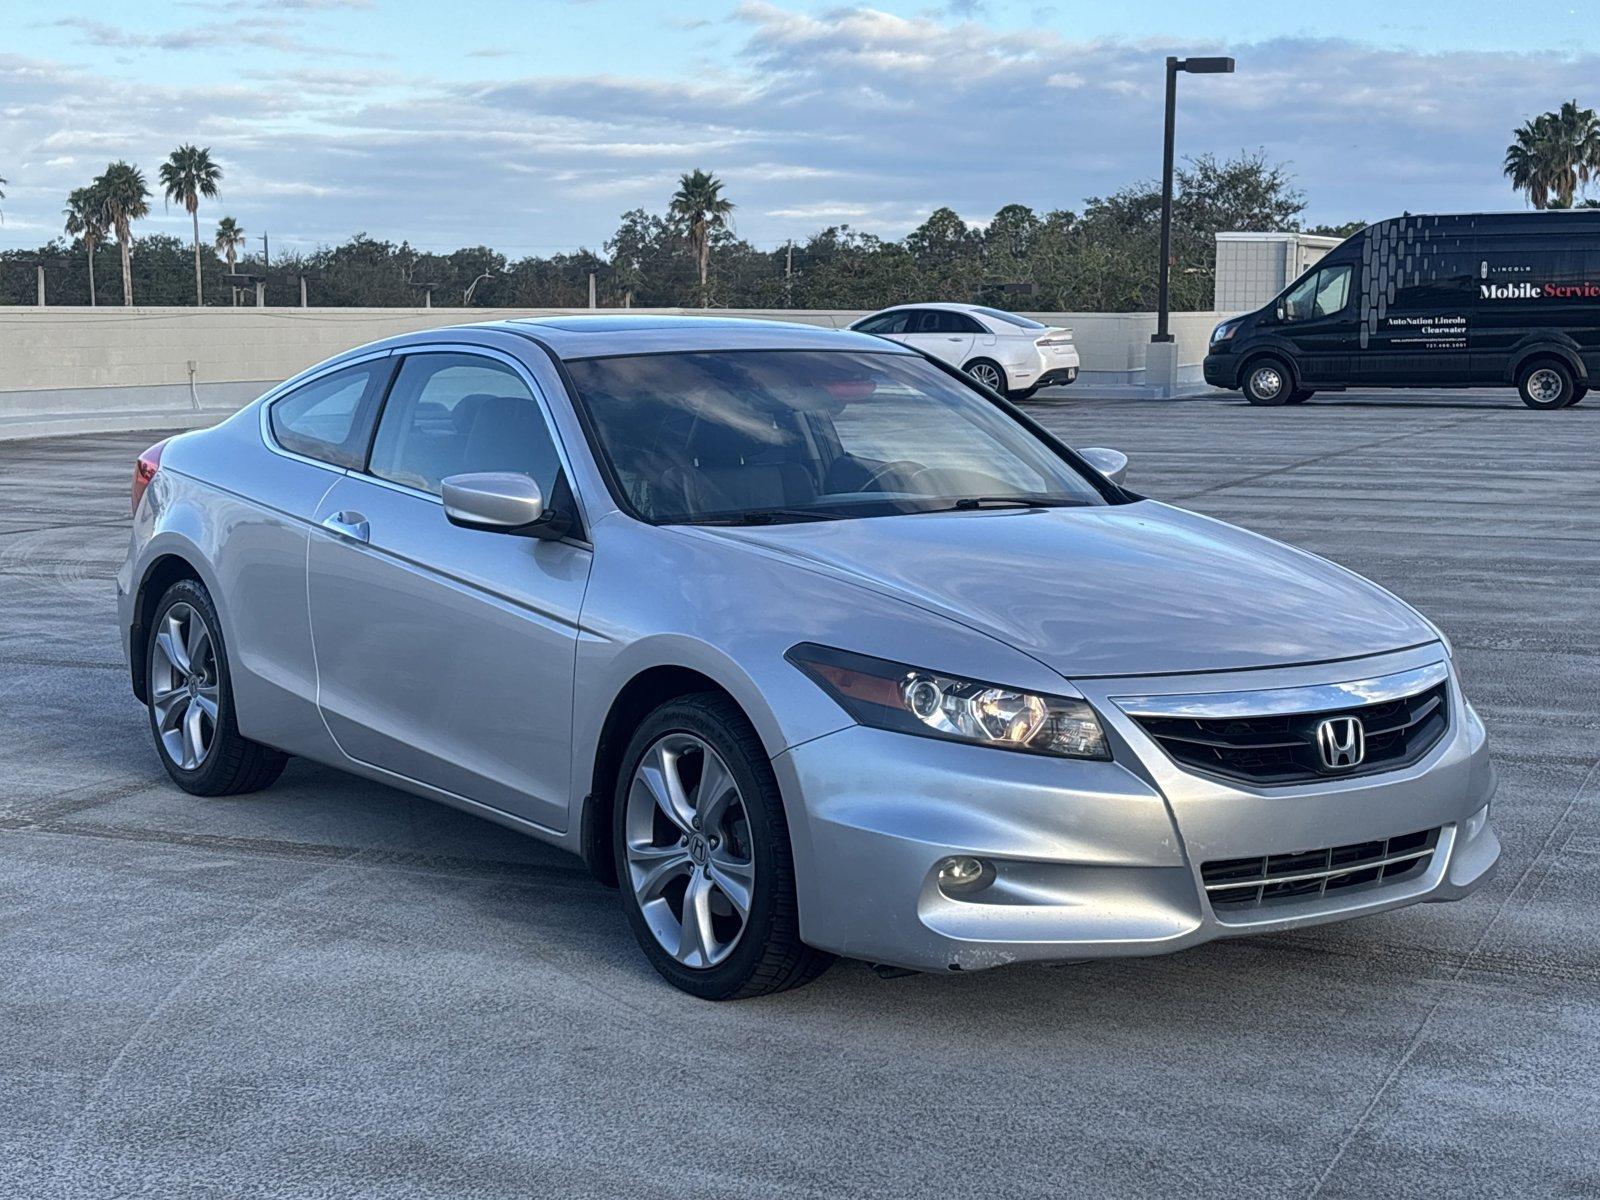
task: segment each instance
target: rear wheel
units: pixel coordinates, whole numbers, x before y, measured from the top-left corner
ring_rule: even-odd
[[[1252,405],[1273,406],[1285,404],[1293,392],[1292,376],[1287,365],[1278,358],[1268,356],[1254,360],[1248,365],[1244,374],[1242,390],[1246,398]]]
[[[279,777],[288,759],[284,753],[245,738],[237,728],[226,649],[216,608],[204,586],[192,580],[182,580],[170,587],[157,605],[146,652],[146,685],[150,725],[164,768],[180,787],[193,794],[215,796],[239,794],[267,787]]]
[[[1302,404],[1308,401],[1315,393],[1311,389],[1297,388],[1290,392],[1283,403],[1293,405]]]
[[[709,692],[668,702],[649,716],[634,735],[624,759],[614,803],[616,869],[625,910],[639,944],[654,968],[670,983],[700,998],[719,1000],[755,997],[799,986],[817,977],[833,959],[800,941],[792,851],[780,793],[763,746],[738,707],[726,697]]]
[[[966,364],[964,371],[977,382],[1003,395],[1006,391],[1006,378],[1003,370],[998,364],[986,359],[978,359]]]
[[[1570,407],[1576,406],[1587,395],[1589,388],[1585,385],[1579,384],[1574,387],[1572,398],[1568,401],[1567,406]]]
[[[1518,390],[1524,404],[1536,410],[1553,410],[1567,407],[1577,394],[1577,381],[1571,369],[1562,360],[1550,358],[1537,360],[1525,366],[1519,375]]]

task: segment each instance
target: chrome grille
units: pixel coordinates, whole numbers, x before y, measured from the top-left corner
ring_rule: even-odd
[[[1135,718],[1168,755],[1183,765],[1214,776],[1257,785],[1277,785],[1365,775],[1399,768],[1417,761],[1438,742],[1448,725],[1447,683],[1441,682],[1422,691],[1378,703],[1310,712],[1273,713],[1268,715],[1207,717],[1139,715]],[[1365,758],[1353,769],[1327,769],[1319,760],[1315,729],[1323,719],[1348,716],[1359,718],[1365,731]]]
[[[1223,917],[1244,911],[1301,903],[1307,900],[1362,891],[1425,874],[1436,848],[1440,830],[1436,828],[1384,839],[1298,852],[1209,861],[1202,864],[1203,883],[1213,910]]]

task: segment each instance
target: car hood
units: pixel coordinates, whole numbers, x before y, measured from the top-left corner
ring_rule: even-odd
[[[1386,652],[1437,640],[1437,631],[1413,609],[1383,589],[1321,558],[1224,523],[1151,501],[1116,506],[923,514],[757,527],[701,527],[700,531],[888,594],[986,633],[1042,661],[1067,678],[1209,671],[1320,662]]]

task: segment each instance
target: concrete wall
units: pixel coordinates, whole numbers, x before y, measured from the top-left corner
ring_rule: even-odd
[[[204,308],[10,308],[0,308],[0,438],[209,424],[298,371],[350,347],[408,331],[452,324],[577,310]],[[1034,313],[1045,324],[1072,326],[1082,359],[1081,386],[1137,387],[1141,383],[1154,314]],[[1180,383],[1196,385],[1207,340],[1218,313],[1182,313],[1172,316],[1179,347]],[[857,311],[716,311],[718,315],[760,317],[842,328],[863,314]]]

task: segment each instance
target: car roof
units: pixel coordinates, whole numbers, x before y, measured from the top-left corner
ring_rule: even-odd
[[[894,305],[877,311],[888,312],[906,309],[930,309],[982,314],[985,310],[985,306],[958,302],[931,302],[909,303]]]
[[[399,346],[440,340],[440,336],[458,338],[473,331],[511,333],[540,342],[563,361],[632,354],[722,350],[803,349],[912,353],[883,339],[847,330],[790,322],[735,317],[650,314],[565,314],[513,319],[431,329],[405,335],[386,344]]]

